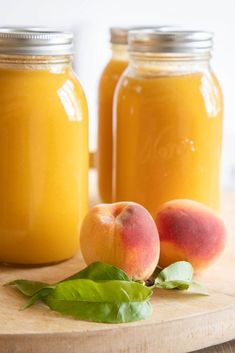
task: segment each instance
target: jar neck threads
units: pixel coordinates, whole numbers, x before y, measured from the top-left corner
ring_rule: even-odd
[[[206,71],[210,68],[210,60],[211,56],[209,53],[199,54],[182,54],[148,53],[129,53],[130,58],[129,61],[129,69],[134,73],[141,76],[156,76],[184,74]]]
[[[0,54],[0,68],[10,68],[26,70],[28,69],[41,70],[45,70],[56,71],[71,67],[72,63],[72,55],[50,56],[35,56],[27,55],[29,56],[23,55],[6,55]]]
[[[127,49],[127,45],[113,44],[112,44],[111,48],[112,54],[112,58],[113,60],[124,61],[128,61],[129,59],[129,55]]]

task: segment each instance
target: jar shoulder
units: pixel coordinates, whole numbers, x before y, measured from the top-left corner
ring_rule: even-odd
[[[121,75],[127,67],[128,65],[128,61],[110,59],[108,63],[106,65],[101,74],[99,82],[99,88],[102,89],[102,87],[106,85],[111,83],[116,84],[119,79]]]
[[[30,117],[38,115],[49,117],[49,112],[56,112],[57,119],[64,116],[74,114],[75,110],[79,116],[79,120],[86,121],[88,118],[88,111],[86,98],[81,84],[73,70],[69,68],[69,69],[57,71],[43,70],[26,70],[0,69],[0,111],[3,116],[15,116],[23,113],[26,116]],[[50,114],[51,120],[55,114]]]
[[[125,92],[129,90],[134,91],[138,94],[142,89],[151,90],[157,90],[159,88],[167,90],[170,90],[172,86],[197,86],[200,90],[200,86],[206,85],[214,88],[218,91],[218,95],[222,97],[222,91],[220,83],[216,75],[213,70],[209,67],[206,69],[201,69],[190,71],[170,71],[162,70],[152,71],[138,70],[134,69],[129,65],[123,73],[119,80],[116,91],[120,91],[124,90]]]
[[[87,119],[88,115],[88,106],[87,99],[85,94],[85,90],[83,86],[83,84],[80,80],[78,76],[74,70],[71,70],[70,74],[69,76],[71,81],[70,81],[74,86],[75,88],[74,93],[78,98],[78,99],[82,101],[82,107],[85,113]]]
[[[151,111],[157,114],[160,110],[163,111],[171,107],[173,111],[182,112],[186,110],[190,113],[201,107],[202,111],[207,111],[208,116],[216,116],[223,112],[223,100],[222,91],[218,80],[214,73],[210,69],[206,70],[199,70],[191,72],[178,73],[178,72],[167,74],[163,72],[159,73],[144,75],[129,68],[124,73],[118,83],[115,93],[115,103],[122,111],[128,109],[132,110],[134,107],[138,107],[137,111]]]

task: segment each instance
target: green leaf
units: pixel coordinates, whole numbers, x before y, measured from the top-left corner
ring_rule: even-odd
[[[114,266],[104,263],[100,262],[96,262],[91,264],[82,270],[69,277],[62,281],[65,281],[77,279],[90,279],[95,281],[110,280],[117,280],[130,281],[130,280],[124,271]]]
[[[125,272],[111,265],[99,262],[92,263],[92,264],[75,274],[59,282],[55,283],[56,284],[61,283],[65,281],[77,279],[90,279],[95,281],[102,280],[116,280],[131,281],[125,273]],[[27,296],[33,296],[40,290],[45,287],[52,287],[48,283],[34,281],[19,279],[21,280],[17,280],[7,283],[6,285],[12,286],[17,288],[20,292]]]
[[[192,265],[188,262],[184,261],[178,261],[165,268],[158,273],[156,278],[155,281],[155,287],[159,288],[170,289],[177,289],[175,288],[182,290],[188,289],[192,282],[193,276],[193,269]]]
[[[50,309],[60,313],[64,315],[69,316],[75,319],[89,321],[107,323],[124,323],[137,321],[146,319],[151,315],[152,311],[152,307],[149,301],[140,302],[118,303],[113,303],[77,302],[71,301],[61,302],[60,300],[56,299],[47,298],[46,302]]]
[[[184,261],[179,261],[170,265],[162,270],[158,273],[157,278],[158,280],[163,282],[166,281],[182,281],[191,282],[193,277],[193,269],[192,265],[188,262]]]
[[[174,263],[160,271],[160,273],[158,269],[155,273],[156,275],[154,286],[158,288],[169,289],[188,290],[188,293],[200,295],[209,295],[206,289],[202,285],[198,283],[193,281],[193,269],[192,265],[188,262],[184,261],[180,261],[175,263]]]
[[[75,280],[63,282],[57,285],[55,289],[48,294],[43,300],[52,310],[59,312],[62,314],[70,316],[76,319],[99,322],[116,323],[128,322],[145,319],[151,314],[152,309],[149,300],[152,293],[151,289],[146,287],[141,284],[135,282],[121,281],[117,280],[111,281],[103,281],[97,282],[87,279],[78,279],[80,280]]]
[[[209,294],[208,290],[202,285],[200,283],[196,282],[192,282],[189,287],[188,289],[189,293],[194,294],[208,296]]]
[[[135,301],[141,301],[149,299],[152,293],[151,289],[138,283],[131,281],[132,282],[114,280],[97,282],[87,279],[77,279],[79,280],[74,280],[62,282],[56,285],[55,289],[52,293],[54,298],[61,298],[65,300],[94,301],[122,302],[123,301],[128,302],[132,300]]]
[[[168,289],[173,289],[186,290],[190,287],[191,283],[190,282],[176,281],[166,281],[168,282],[155,283],[155,287],[157,288]]]
[[[55,286],[49,285],[43,282],[32,281],[28,280],[16,280],[5,284],[16,288],[20,291],[20,292],[26,296],[31,297],[28,301],[21,309],[22,310],[28,308],[33,305],[36,301],[41,300],[53,289],[55,288]]]
[[[24,310],[28,308],[37,302],[37,301],[42,300],[54,289],[55,289],[55,286],[47,286],[42,288],[37,292],[22,306],[21,310]]]
[[[27,296],[32,296],[42,288],[46,286],[47,286],[47,284],[43,282],[32,281],[28,280],[21,279],[19,280],[12,281],[6,284],[6,285],[11,286],[16,288],[23,294]]]

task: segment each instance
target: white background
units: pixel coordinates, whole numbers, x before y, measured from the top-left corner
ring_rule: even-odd
[[[97,89],[98,80],[102,70],[109,57],[108,30],[110,26],[150,25],[173,24],[191,28],[211,30],[215,32],[215,48],[212,64],[223,88],[225,104],[224,143],[223,154],[223,184],[225,188],[235,188],[235,63],[235,0],[229,0],[140,0],[7,0],[0,0],[0,26],[10,25],[51,26],[72,29],[76,34],[76,51],[74,63],[77,72],[82,82],[89,102],[90,118],[90,147],[93,151],[96,147],[96,137],[97,119],[96,115]]]

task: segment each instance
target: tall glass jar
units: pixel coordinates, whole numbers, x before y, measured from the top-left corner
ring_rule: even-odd
[[[0,30],[0,262],[23,264],[40,264],[51,263],[67,259],[75,254],[79,245],[79,231],[81,223],[88,207],[88,116],[86,99],[80,84],[72,69],[72,47],[73,37],[71,33],[39,29],[16,29],[6,28]]]
[[[112,129],[113,121],[112,117],[113,97],[116,85],[121,75],[126,68],[128,64],[127,41],[128,28],[111,28],[110,32],[111,32],[112,55],[110,60],[105,67],[100,79],[98,95],[98,157],[97,161],[98,177],[98,186],[100,198],[104,202],[112,202],[112,160],[113,144]]]
[[[98,184],[99,195],[102,201],[107,203],[112,202],[113,196],[113,103],[114,93],[117,83],[125,69],[128,67],[128,57],[129,57],[127,48],[128,32],[132,29],[136,28],[143,29],[147,27],[136,27],[126,28],[114,27],[110,29],[111,43],[111,48],[112,54],[110,59],[103,71],[100,79],[98,93],[98,143],[97,156]],[[171,28],[175,30],[176,26],[159,26],[156,28],[160,31],[166,31]]]
[[[223,107],[221,90],[218,82],[210,66],[210,61],[212,45],[212,34],[207,32],[178,31],[161,33],[153,30],[138,30],[130,32],[129,39],[129,46],[130,64],[118,84],[115,96],[115,123],[116,127],[115,156],[115,171],[114,196],[116,201],[125,200],[130,200],[138,202],[146,207],[154,217],[163,202],[173,199],[184,198],[196,200],[206,204],[215,209],[219,209],[220,189],[220,165]]]

